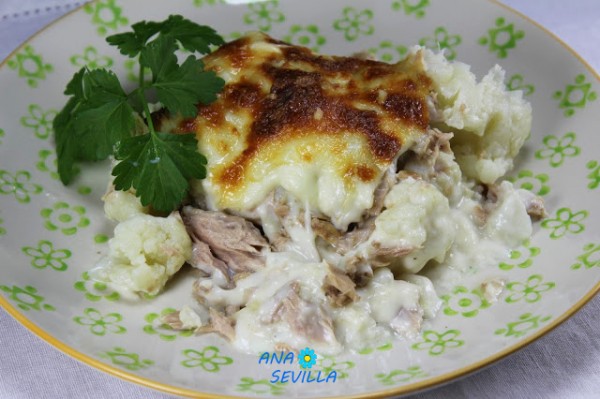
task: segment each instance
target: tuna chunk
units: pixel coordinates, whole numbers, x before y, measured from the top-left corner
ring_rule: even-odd
[[[250,222],[240,217],[218,212],[206,211],[190,207],[184,207],[182,211],[182,217],[188,232],[193,242],[193,252],[191,265],[211,275],[216,269],[223,274],[229,286],[233,286],[236,279],[242,278],[246,275],[264,267],[265,261],[262,251],[270,246],[259,230]]]

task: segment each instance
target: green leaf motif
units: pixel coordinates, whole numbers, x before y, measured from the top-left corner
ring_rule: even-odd
[[[208,372],[215,373],[220,371],[221,367],[229,365],[233,363],[233,359],[229,357],[219,355],[220,349],[214,346],[206,346],[201,352],[193,349],[187,349],[182,351],[182,354],[187,358],[181,362],[182,366],[189,368],[194,368],[199,367]]]
[[[212,6],[218,4],[226,4],[226,1],[224,0],[193,0],[193,5],[197,7],[210,6]]]
[[[4,137],[5,137],[5,133],[4,129],[0,129],[0,139]],[[0,140],[0,145],[2,145],[2,140]]]
[[[541,226],[546,229],[551,230],[550,237],[553,239],[557,239],[561,238],[567,234],[581,234],[585,229],[585,225],[581,222],[588,217],[589,212],[585,210],[574,212],[568,208],[564,207],[557,210],[555,218],[549,218],[542,221]]]
[[[42,209],[41,214],[44,220],[43,226],[50,231],[59,231],[68,236],[76,234],[78,229],[87,227],[90,223],[89,219],[86,216],[86,209],[82,206],[71,206],[64,202],[56,202],[52,208],[46,208]]]
[[[539,255],[541,251],[539,247],[534,247],[528,240],[524,245],[510,252],[510,260],[503,262],[499,263],[499,268],[506,271],[510,270],[516,267],[523,269],[530,267],[533,263],[534,259],[533,258]]]
[[[2,225],[3,225],[4,221],[4,219],[0,218],[0,236],[6,235],[7,231]]]
[[[520,170],[516,177],[511,177],[507,179],[513,183],[514,183],[515,187],[527,190],[539,196],[543,196],[547,195],[550,191],[550,186],[547,184],[549,180],[549,176],[546,173],[536,174],[533,171],[524,169],[525,170]]]
[[[86,46],[82,55],[74,55],[70,57],[71,64],[79,68],[86,67],[90,69],[104,68],[108,68],[112,67],[113,63],[112,57],[104,56],[100,56],[97,49],[93,46]]]
[[[170,326],[162,322],[163,317],[176,311],[174,308],[165,308],[160,313],[149,313],[143,318],[148,324],[144,325],[143,330],[146,333],[150,335],[158,335],[159,338],[165,341],[174,341],[178,336],[185,337],[189,337],[194,334],[193,330],[186,330],[176,331]]]
[[[461,35],[450,35],[445,27],[437,27],[434,32],[433,36],[425,37],[419,40],[419,44],[434,50],[438,50],[445,49],[445,55],[448,60],[454,60],[457,56],[456,48],[462,41]]]
[[[413,15],[418,19],[425,17],[426,13],[426,9],[430,4],[430,0],[397,0],[392,2],[392,9],[396,11],[402,10],[407,16]]]
[[[103,336],[108,333],[117,334],[123,334],[127,331],[125,327],[117,324],[123,319],[121,315],[117,313],[110,313],[104,316],[97,310],[93,308],[86,308],[84,311],[84,316],[77,316],[73,318],[73,321],[82,326],[88,326],[91,333],[97,336]]]
[[[528,303],[534,303],[539,301],[542,297],[541,293],[551,290],[557,285],[553,282],[547,282],[543,283],[543,277],[540,275],[531,275],[524,283],[518,282],[511,282],[506,285],[507,290],[513,292],[504,300],[508,303],[515,303],[523,300]]]
[[[593,92],[591,83],[586,81],[586,75],[580,74],[574,78],[574,84],[567,84],[565,89],[561,91],[557,91],[553,94],[553,98],[559,102],[559,108],[564,110],[564,114],[566,117],[570,117],[574,115],[577,109],[584,109],[588,103],[597,100],[597,94],[594,90]]]
[[[583,253],[577,257],[577,262],[572,265],[571,268],[573,270],[587,269],[591,269],[595,267],[600,267],[600,244],[588,243],[583,248]]]
[[[430,356],[438,356],[443,354],[448,349],[457,348],[463,346],[465,342],[463,340],[457,339],[460,336],[461,332],[457,330],[453,329],[438,333],[432,330],[427,330],[422,333],[424,341],[413,344],[411,348],[418,350],[427,350]]]
[[[413,366],[403,370],[397,369],[392,371],[388,373],[379,373],[374,376],[384,385],[388,386],[395,385],[408,382],[417,379],[427,377],[429,374],[423,371],[420,366]]]
[[[39,195],[43,190],[41,185],[30,182],[31,174],[27,171],[18,171],[13,174],[5,170],[0,170],[0,194],[7,195],[13,195],[17,201],[22,204],[26,204],[30,202],[31,198],[31,195]]]
[[[520,316],[517,321],[513,322],[507,323],[506,327],[496,330],[494,334],[497,335],[507,337],[519,338],[534,330],[538,329],[542,324],[548,321],[553,317],[547,316],[534,315],[531,313],[525,313]]]
[[[306,47],[315,52],[319,52],[320,48],[327,42],[325,36],[321,35],[319,29],[316,25],[312,24],[304,26],[295,24],[291,26],[288,35],[284,36],[283,40],[290,43]]]
[[[254,26],[259,30],[266,32],[270,31],[274,23],[281,23],[285,21],[285,15],[278,9],[279,1],[275,0],[267,1],[256,2],[248,4],[249,11],[242,17],[245,24]]]
[[[57,171],[57,161],[56,154],[52,151],[47,149],[43,149],[38,152],[38,161],[36,164],[36,169],[42,172],[49,173],[50,177],[55,180],[59,180],[59,175]]]
[[[408,47],[401,45],[396,45],[390,41],[386,40],[381,42],[378,47],[373,47],[368,50],[371,55],[376,59],[388,63],[395,63],[405,58],[405,57],[408,52]]]
[[[588,185],[588,188],[592,190],[598,188],[600,185],[600,162],[596,161],[591,161],[586,164],[586,168],[591,172],[587,175],[587,177],[590,181]]]
[[[244,392],[256,395],[262,396],[267,395],[280,396],[286,394],[285,388],[285,384],[279,382],[275,383],[270,383],[268,379],[256,380],[252,378],[248,377],[242,377],[240,381],[241,381],[237,386],[236,390],[240,392]]]
[[[38,293],[37,289],[31,286],[26,286],[23,288],[16,286],[8,287],[10,286],[0,285],[0,290],[8,294],[8,298],[15,302],[18,308],[25,311],[33,310],[40,311],[56,311],[55,307],[49,304],[45,303],[45,298],[37,294]]]
[[[106,283],[93,280],[88,272],[84,272],[81,277],[81,279],[74,284],[74,289],[80,292],[84,293],[86,299],[93,302],[97,302],[104,298],[109,301],[116,301],[120,299],[120,294],[117,292],[110,289]]]
[[[373,23],[372,25],[373,15],[373,11],[369,9],[364,9],[360,11],[352,7],[345,7],[343,10],[343,14],[342,18],[336,20],[333,25],[333,28],[338,31],[343,32],[344,36],[347,41],[355,41],[362,35],[368,36],[373,34],[375,30]]]
[[[489,51],[496,54],[498,58],[507,58],[509,50],[516,48],[517,42],[525,37],[525,32],[521,30],[515,30],[515,26],[511,22],[510,24],[503,18],[501,17],[496,19],[494,28],[489,29],[487,35],[480,38],[478,42],[481,45],[488,46]]]
[[[56,271],[63,271],[67,270],[68,266],[65,261],[67,259],[71,257],[72,253],[67,249],[54,249],[54,246],[52,242],[45,240],[41,240],[36,247],[23,247],[22,252],[32,258],[31,265],[37,269],[43,269],[50,268]]]
[[[468,318],[477,316],[479,311],[490,307],[492,304],[485,299],[480,289],[476,289],[470,290],[463,286],[457,286],[452,292],[452,294],[442,296],[441,298],[444,302],[444,314],[451,316],[459,314]]]
[[[543,142],[545,148],[537,150],[535,153],[535,157],[540,160],[549,159],[550,163],[550,166],[555,168],[561,166],[567,157],[575,157],[579,155],[581,151],[580,147],[574,145],[576,138],[576,134],[573,132],[568,132],[560,139],[554,135],[548,135],[544,137]]]
[[[54,70],[53,66],[51,64],[45,63],[41,55],[37,54],[30,45],[26,45],[23,50],[17,53],[13,58],[8,60],[7,64],[9,68],[17,71],[19,77],[26,79],[28,85],[33,88],[36,88],[41,80],[45,80],[48,74]]]
[[[508,90],[513,91],[517,90],[521,90],[524,96],[532,95],[535,91],[535,86],[531,84],[526,84],[522,75],[520,74],[513,74],[509,79],[506,84]]]
[[[45,111],[37,104],[30,104],[28,108],[29,115],[24,116],[20,118],[20,122],[23,127],[32,129],[36,137],[43,140],[48,139],[53,133],[53,121],[57,114],[57,112],[52,109]]]
[[[337,380],[346,379],[349,375],[349,371],[355,367],[355,363],[351,361],[337,361],[334,357],[326,355],[319,355],[316,366],[318,370],[322,371],[322,375],[326,376],[331,372],[335,371],[337,375]]]
[[[380,351],[388,351],[392,349],[394,345],[390,342],[388,343],[374,348],[372,347],[366,347],[358,351],[358,354],[365,355],[372,354],[375,350]]]
[[[122,367],[130,371],[137,371],[145,369],[154,364],[154,361],[146,359],[142,360],[138,354],[134,353],[128,353],[124,348],[120,347],[114,347],[113,350],[107,351],[98,355],[103,358],[108,359],[115,365]]]
[[[116,31],[121,27],[129,24],[128,19],[122,15],[122,8],[117,5],[116,0],[100,0],[84,5],[84,11],[92,16],[91,23],[97,26],[97,33],[102,36],[106,35],[110,31]]]

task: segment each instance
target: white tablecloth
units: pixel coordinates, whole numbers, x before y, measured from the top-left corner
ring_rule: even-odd
[[[510,357],[472,376],[415,396],[420,399],[478,398],[600,398],[600,297],[596,297],[573,317],[546,336]],[[68,357],[36,337],[0,309],[0,399],[45,398],[134,398],[163,399],[171,396],[130,383],[91,368]],[[505,0],[506,3],[537,21],[556,34],[586,59],[595,69],[600,71],[600,0]],[[0,61],[29,36],[61,15],[79,5],[83,1],[63,0],[0,0]]]

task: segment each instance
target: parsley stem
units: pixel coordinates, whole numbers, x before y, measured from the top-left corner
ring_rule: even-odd
[[[144,67],[140,62],[139,71],[139,79],[138,83],[140,88],[144,86]]]
[[[138,91],[144,110],[144,112],[146,120],[149,130],[153,137],[156,132],[153,123],[148,103],[144,95],[143,90]]]

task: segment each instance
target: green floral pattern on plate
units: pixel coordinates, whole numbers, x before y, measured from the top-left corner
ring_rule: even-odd
[[[224,0],[193,0],[193,2],[194,6],[199,7],[203,7],[201,6],[209,5],[224,4],[227,2]]]
[[[8,298],[15,302],[17,307],[25,311],[33,310],[40,311],[56,311],[55,307],[49,304],[45,303],[45,297],[38,295],[38,290],[32,286],[26,286],[23,288],[16,286],[8,287],[10,286],[0,285],[0,291],[5,292],[8,296]]]
[[[549,180],[549,176],[545,173],[537,174],[530,170],[526,169],[521,169],[518,173],[516,177],[512,177],[508,179],[510,181],[514,183],[515,187],[528,190],[535,194],[539,196],[543,196],[547,195],[550,191],[550,186],[547,184]]]
[[[408,382],[417,379],[426,377],[429,375],[425,372],[424,372],[420,366],[413,366],[403,370],[396,369],[388,373],[381,373],[375,374],[375,378],[376,378],[380,381],[382,385],[390,386]]]
[[[53,129],[52,124],[57,112],[52,109],[44,111],[40,105],[36,104],[30,104],[28,108],[29,115],[23,116],[20,120],[22,125],[33,130],[36,137],[43,140],[48,139],[53,133]]]
[[[288,35],[284,36],[283,40],[290,43],[310,48],[313,52],[319,52],[320,48],[326,43],[326,37],[320,34],[319,27],[313,24],[304,26],[295,24],[291,26]]]
[[[577,257],[577,262],[572,265],[571,268],[573,270],[587,269],[591,269],[595,267],[600,267],[600,244],[588,243],[583,248],[583,253]]]
[[[569,233],[574,234],[580,234],[585,230],[585,226],[582,222],[588,217],[589,213],[585,210],[574,212],[569,208],[565,207],[558,209],[554,218],[548,218],[542,221],[541,225],[543,228],[551,230],[550,237],[553,239],[559,239]]]
[[[55,69],[51,64],[45,63],[42,56],[35,51],[31,45],[27,45],[11,59],[9,59],[7,63],[8,67],[18,72],[18,76],[25,79],[30,87],[34,88],[38,87],[39,82],[46,79],[47,75]]]
[[[360,350],[356,353],[363,355],[367,355],[373,353],[375,350],[380,351],[388,351],[392,349],[394,345],[390,342],[383,345],[374,348],[372,347],[367,347]]]
[[[457,286],[452,292],[452,294],[442,296],[441,298],[444,302],[444,314],[451,316],[459,314],[468,318],[477,316],[479,311],[490,307],[491,305],[484,297],[480,289],[476,289],[470,290],[463,286]]]
[[[337,361],[334,357],[326,355],[320,355],[317,359],[317,369],[322,371],[322,374],[327,375],[333,371],[336,371],[337,376],[337,380],[346,379],[349,375],[349,371],[355,367],[355,363],[351,361]]]
[[[256,395],[268,395],[280,396],[286,394],[285,384],[279,383],[272,383],[266,379],[256,380],[252,378],[248,377],[242,377],[239,384],[237,385],[236,390],[240,392],[250,393]]]
[[[430,0],[396,0],[392,2],[392,9],[397,11],[401,10],[408,16],[414,16],[419,19],[425,17],[427,8],[430,4]]]
[[[496,19],[494,27],[488,30],[487,35],[480,38],[478,42],[481,45],[487,46],[489,51],[496,54],[498,58],[505,58],[508,56],[509,50],[516,48],[518,41],[524,38],[525,34],[524,30],[515,30],[515,27],[513,23],[509,23],[503,18],[501,17]]]
[[[105,283],[97,281],[92,280],[92,279],[88,272],[84,272],[81,276],[82,280],[77,281],[74,285],[75,290],[84,293],[86,299],[90,301],[95,302],[99,301],[103,298],[109,301],[115,301],[121,298],[118,292],[114,291],[108,287]]]
[[[549,159],[550,163],[550,166],[555,167],[561,166],[567,157],[575,157],[579,155],[581,151],[580,147],[574,145],[576,138],[576,134],[573,132],[569,132],[559,139],[556,135],[548,135],[543,138],[543,143],[546,148],[540,149],[535,152],[535,157],[540,160]]]
[[[539,255],[541,251],[539,247],[533,246],[528,240],[524,245],[510,252],[509,260],[499,264],[499,268],[506,271],[510,270],[516,267],[522,269],[530,267],[533,263],[534,258]]]
[[[429,36],[419,40],[419,44],[434,50],[439,50],[443,49],[447,50],[444,53],[447,59],[452,60],[456,58],[457,53],[456,48],[463,41],[460,35],[450,35],[445,27],[437,27],[434,32],[433,36]]]
[[[506,325],[506,327],[499,329],[494,332],[495,335],[500,335],[506,337],[519,338],[539,328],[542,324],[547,322],[553,317],[547,316],[534,315],[531,313],[526,313],[519,316],[518,321],[511,322]]]
[[[32,259],[31,264],[34,268],[41,269],[50,268],[56,271],[63,271],[67,270],[68,266],[65,260],[71,257],[72,254],[70,250],[66,249],[54,249],[54,246],[52,242],[45,240],[40,240],[36,248],[28,246],[22,248],[22,252],[31,257]]]
[[[220,371],[221,367],[229,365],[233,363],[233,359],[229,357],[219,355],[220,349],[214,346],[207,346],[201,352],[194,349],[187,349],[182,351],[182,354],[187,358],[180,363],[187,368],[194,368],[199,367],[208,372],[215,373]]]
[[[108,333],[117,334],[124,334],[127,330],[126,328],[116,323],[120,323],[123,319],[122,315],[118,313],[109,313],[104,316],[97,309],[91,308],[86,308],[84,311],[84,316],[77,316],[73,318],[73,321],[82,326],[87,326],[92,334],[99,336],[103,336]]]
[[[408,51],[408,47],[401,45],[396,45],[390,41],[386,40],[381,42],[378,47],[373,47],[369,49],[369,53],[378,60],[389,63],[394,63],[404,59]]]
[[[553,94],[553,98],[559,102],[559,108],[564,110],[564,114],[566,117],[570,117],[574,115],[577,109],[584,109],[588,103],[597,100],[597,93],[592,90],[591,83],[586,81],[585,75],[579,73],[574,80],[574,84],[567,84],[565,89],[561,91],[557,91]]]
[[[266,32],[270,31],[274,23],[275,24],[285,22],[285,16],[279,9],[279,2],[275,0],[266,1],[251,3],[248,6],[249,11],[244,15],[243,20],[246,25],[251,25],[260,30]]]
[[[524,96],[528,96],[535,93],[535,85],[525,83],[524,77],[520,74],[513,74],[508,80],[506,84],[508,90],[514,91],[517,90],[522,90]]]
[[[122,8],[118,6],[116,0],[100,0],[86,4],[84,7],[85,12],[91,15],[91,22],[97,26],[97,33],[102,36],[106,35],[110,32],[116,33],[120,28],[124,28],[129,24],[129,20],[122,15]]]
[[[89,219],[86,216],[86,209],[82,206],[71,206],[65,202],[60,201],[55,203],[52,208],[43,208],[40,215],[44,218],[43,226],[50,231],[59,231],[66,235],[73,235],[77,233],[78,229],[87,227],[90,223]]]
[[[36,169],[42,172],[49,173],[50,177],[55,180],[59,180],[59,175],[57,171],[57,158],[55,152],[47,149],[43,149],[38,152],[38,161],[36,164]]]
[[[109,359],[113,364],[124,368],[130,371],[137,371],[143,369],[145,369],[154,364],[154,361],[146,359],[142,360],[138,354],[134,353],[128,353],[124,348],[120,347],[114,347],[112,350],[104,352],[99,355],[102,358]]]
[[[0,139],[4,137],[5,137],[5,133],[4,129],[0,129]],[[2,145],[3,141],[1,139],[0,141],[0,145]]]
[[[103,68],[108,68],[112,67],[113,63],[112,57],[104,56],[100,56],[97,49],[93,46],[88,46],[84,49],[83,54],[70,56],[70,60],[71,64],[79,68],[86,66],[90,69]]]
[[[343,17],[334,21],[333,28],[338,31],[343,32],[344,36],[347,41],[354,41],[362,35],[368,36],[373,34],[375,30],[374,26],[372,22],[373,16],[373,11],[369,9],[358,10],[352,7],[345,7],[343,10]]]
[[[591,161],[586,164],[586,168],[591,172],[587,175],[587,177],[590,181],[588,185],[589,190],[590,189],[595,189],[599,187],[600,185],[600,162],[596,161]]]
[[[431,330],[427,330],[422,333],[423,341],[413,344],[411,348],[418,350],[427,350],[430,356],[438,356],[443,354],[448,349],[457,348],[464,345],[465,341],[458,339],[462,332],[454,329],[450,329],[443,332],[438,332]]]
[[[190,337],[195,333],[191,330],[175,331],[172,327],[162,322],[162,318],[167,315],[176,311],[174,308],[165,308],[159,313],[152,312],[145,315],[144,319],[148,324],[144,325],[143,330],[146,333],[152,335],[157,335],[161,339],[167,341],[174,341],[178,336],[185,337]]]
[[[31,195],[39,195],[43,190],[41,185],[31,182],[31,174],[27,171],[20,170],[13,174],[5,170],[0,170],[0,194],[7,195],[13,195],[17,201],[22,204],[28,204],[31,199]]]
[[[0,219],[0,236],[2,236],[6,234],[7,233],[6,229],[2,226],[4,222],[4,221],[1,217]]]
[[[528,303],[534,303],[539,301],[542,297],[542,293],[552,289],[557,285],[553,282],[543,282],[543,277],[537,274],[529,277],[524,283],[518,282],[509,282],[506,287],[508,291],[513,292],[504,300],[508,303],[515,303],[523,300]]]

